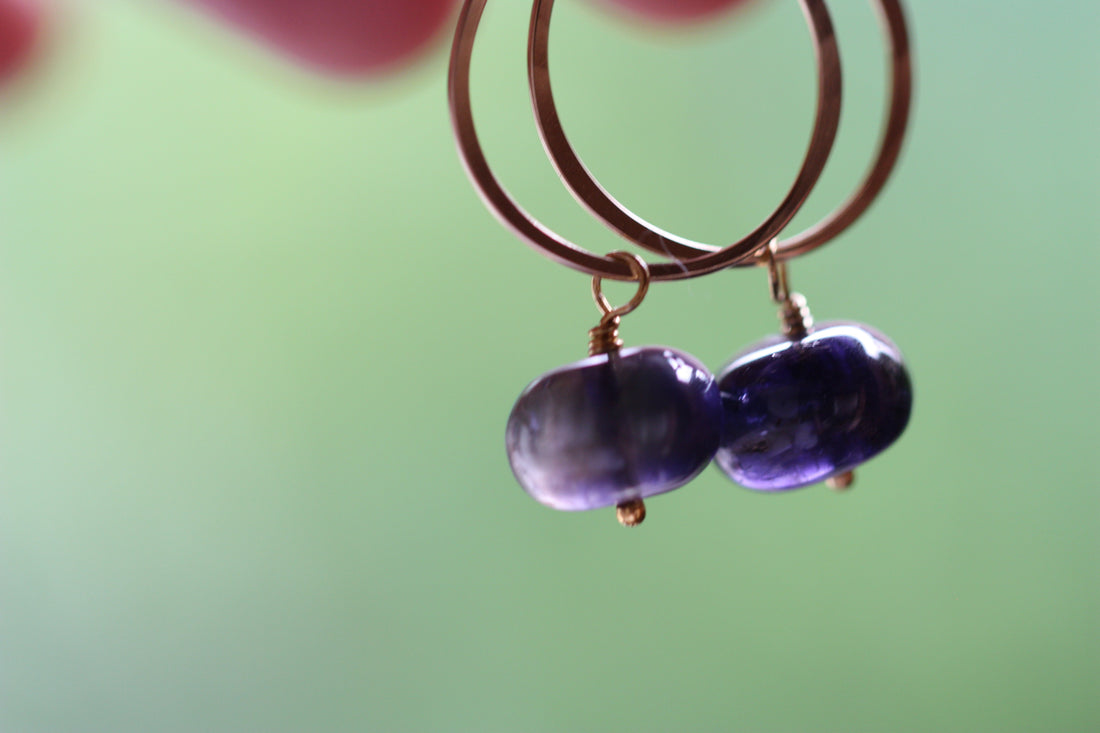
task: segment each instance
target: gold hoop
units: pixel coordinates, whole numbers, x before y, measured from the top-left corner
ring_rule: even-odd
[[[592,275],[627,281],[633,277],[630,267],[624,260],[598,256],[568,241],[541,224],[519,206],[495,177],[480,145],[472,113],[469,82],[472,53],[477,31],[487,0],[465,0],[460,13],[451,54],[449,78],[449,94],[452,122],[461,158],[472,181],[486,205],[502,223],[518,236],[553,260]],[[649,266],[651,280],[656,281],[691,278],[751,261],[760,247],[775,237],[797,212],[819,178],[834,142],[839,122],[842,83],[840,63],[834,30],[824,0],[799,0],[811,29],[818,66],[818,101],[814,128],[804,163],[788,195],[772,215],[759,227],[743,239],[722,249],[680,261],[656,263]],[[537,13],[543,0],[536,0],[532,10]]]
[[[564,183],[576,199],[607,226],[634,244],[654,252],[686,260],[721,251],[720,247],[701,243],[669,233],[649,223],[629,210],[602,187],[581,160],[565,134],[554,100],[548,64],[549,33],[554,0],[535,0],[530,21],[528,52],[529,83],[537,126],[547,154]],[[898,159],[909,120],[912,94],[912,67],[908,28],[901,0],[873,0],[888,39],[890,62],[890,99],[883,132],[875,158],[864,178],[850,196],[816,225],[793,237],[775,243],[773,257],[789,259],[822,246],[846,229],[866,211],[882,190]],[[737,267],[758,264],[748,257],[731,264]]]

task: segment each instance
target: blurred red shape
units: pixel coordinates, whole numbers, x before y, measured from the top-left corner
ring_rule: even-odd
[[[37,3],[32,0],[0,0],[0,84],[7,82],[26,66],[32,55],[41,30],[41,9]]]
[[[752,0],[598,0],[600,3],[622,7],[644,18],[660,21],[694,21],[708,18],[729,10],[737,6],[746,4]]]
[[[384,73],[413,60],[438,39],[451,17],[457,0],[185,0],[209,9],[231,24],[243,29],[308,66],[329,73],[352,76]]]

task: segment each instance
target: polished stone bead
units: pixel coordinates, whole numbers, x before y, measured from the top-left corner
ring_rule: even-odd
[[[713,375],[691,355],[664,347],[642,347],[594,356],[547,373],[528,386],[517,401],[507,424],[506,443],[510,464],[520,485],[536,500],[557,510],[575,511],[607,507],[673,490],[693,479],[713,458],[720,435],[722,413],[721,400]]]
[[[901,435],[909,419],[912,399],[910,381],[898,348],[881,334],[861,324],[838,322],[820,326],[798,341],[778,336],[758,343],[736,356],[718,377],[724,408],[724,432],[715,462],[732,479],[745,487],[765,491],[787,490],[815,483],[847,472],[887,448]]]

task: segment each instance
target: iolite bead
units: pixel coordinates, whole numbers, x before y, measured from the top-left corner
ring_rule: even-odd
[[[733,359],[718,377],[724,408],[724,429],[715,463],[733,480],[753,490],[777,491],[801,487],[844,474],[889,447],[901,434],[909,421],[912,399],[910,380],[898,348],[885,336],[864,325],[845,321],[822,325],[800,338],[775,337],[754,345]]]
[[[522,488],[539,502],[559,510],[575,511],[617,506],[676,489],[693,479],[713,458],[719,442],[722,417],[721,398],[713,375],[691,355],[666,347],[640,347],[596,355],[545,374],[524,390],[507,421],[506,446],[512,469]]]

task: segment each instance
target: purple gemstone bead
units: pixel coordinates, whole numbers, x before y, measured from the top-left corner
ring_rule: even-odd
[[[779,336],[758,343],[738,355],[718,376],[725,414],[723,436],[715,461],[730,478],[749,489],[772,491],[791,489],[819,482],[848,471],[887,448],[901,435],[909,419],[912,400],[910,381],[898,348],[881,334],[859,323],[840,322],[825,324],[795,342]]]
[[[720,436],[722,413],[721,398],[712,374],[691,355],[664,347],[642,347],[591,357],[543,375],[526,388],[514,407],[507,424],[506,443],[510,464],[520,485],[536,500],[557,510],[575,511],[607,507],[677,489],[695,477],[713,458]]]

